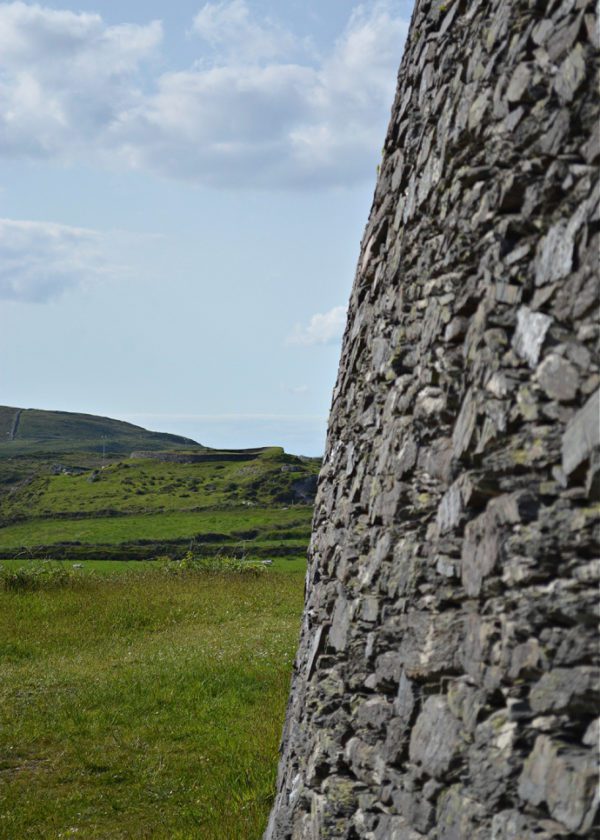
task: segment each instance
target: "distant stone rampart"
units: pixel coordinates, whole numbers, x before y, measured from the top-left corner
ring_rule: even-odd
[[[148,459],[176,463],[200,463],[211,462],[242,461],[255,460],[264,450],[240,450],[236,451],[220,451],[195,453],[191,452],[161,451],[136,451],[132,452],[130,457],[133,459]]]
[[[371,211],[352,293],[316,506],[302,632],[283,741],[277,796],[266,836],[270,840],[363,839],[376,840],[541,840],[598,836],[598,502],[599,478],[598,253],[600,248],[598,98],[598,4],[587,0],[417,0]]]

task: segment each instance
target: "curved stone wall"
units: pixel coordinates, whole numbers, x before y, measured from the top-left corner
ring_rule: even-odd
[[[373,203],[352,294],[315,513],[303,627],[283,741],[277,798],[266,835],[271,840],[334,838],[381,840],[516,840],[597,836],[598,586],[599,395],[597,281],[600,228],[598,185],[598,8],[588,0],[417,0]]]

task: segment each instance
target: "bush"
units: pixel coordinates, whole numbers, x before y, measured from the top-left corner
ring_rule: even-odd
[[[0,587],[6,591],[19,592],[27,592],[40,590],[65,588],[72,585],[77,581],[81,580],[81,575],[59,563],[48,560],[41,561],[30,561],[27,566],[23,566],[16,569],[0,568]]]
[[[165,559],[163,568],[167,574],[194,574],[198,573],[209,574],[244,574],[257,575],[265,572],[265,566],[259,561],[251,561],[244,557],[238,558],[227,555],[201,556],[189,550],[181,559],[175,560],[169,558]]]

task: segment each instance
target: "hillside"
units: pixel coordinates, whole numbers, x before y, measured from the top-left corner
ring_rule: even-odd
[[[133,424],[104,417],[77,413],[0,406],[0,459],[19,455],[61,454],[82,452],[104,454],[108,456],[127,454],[134,450],[204,449],[196,441],[175,435],[149,431]]]
[[[101,416],[0,408],[0,427],[5,437],[0,445],[0,558],[45,557],[75,559],[145,560],[160,555],[179,556],[194,545],[201,554],[225,553],[263,557],[304,557],[308,542],[319,461],[289,455],[280,447],[234,450],[209,449],[186,438],[147,430]]]

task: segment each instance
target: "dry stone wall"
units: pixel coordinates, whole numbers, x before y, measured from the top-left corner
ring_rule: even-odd
[[[598,186],[598,3],[582,0],[417,0],[353,291],[317,499],[302,632],[284,735],[277,796],[266,836],[270,840],[333,838],[380,840],[544,840],[599,836],[597,818],[599,396],[597,278],[600,226]]]

